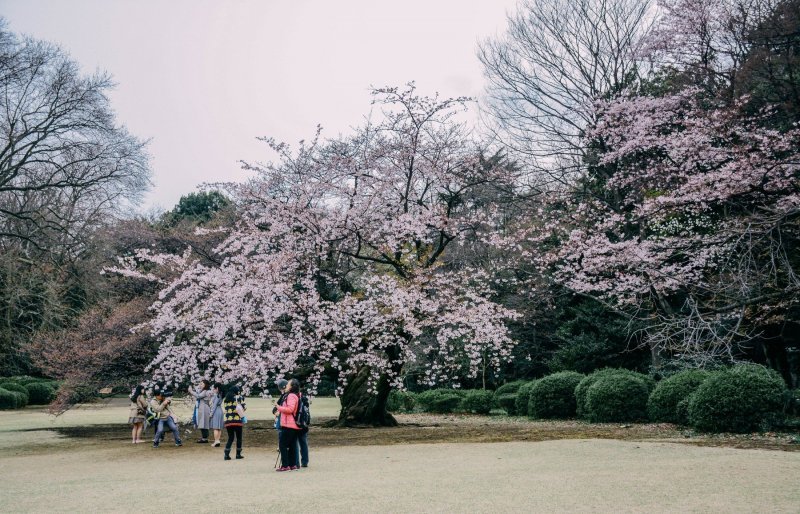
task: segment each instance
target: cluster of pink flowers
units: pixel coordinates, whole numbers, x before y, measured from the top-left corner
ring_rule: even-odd
[[[382,375],[399,389],[403,366],[411,364],[426,368],[430,384],[466,373],[473,377],[484,364],[497,366],[509,358],[514,344],[504,323],[517,314],[491,300],[491,277],[478,271],[447,265],[443,259],[451,242],[490,230],[494,220],[469,206],[469,191],[490,182],[511,180],[507,169],[483,170],[462,126],[450,119],[467,100],[440,100],[415,96],[413,88],[376,90],[375,101],[382,109],[381,119],[340,140],[303,142],[297,150],[266,139],[279,158],[277,163],[247,166],[257,174],[249,183],[225,185],[238,206],[241,219],[216,250],[221,264],[212,267],[182,256],[156,256],[143,251],[122,262],[123,273],[133,273],[145,262],[172,269],[157,302],[149,328],[163,343],[151,367],[154,379],[173,382],[199,377],[263,386],[303,365],[313,368],[309,386],[313,390],[327,366],[336,370],[344,387],[348,375],[367,365],[374,384]],[[339,290],[341,281],[350,285]]]

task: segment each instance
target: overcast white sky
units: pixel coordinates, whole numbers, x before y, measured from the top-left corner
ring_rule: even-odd
[[[182,195],[194,191],[198,183],[246,179],[237,160],[264,161],[271,157],[265,145],[254,138],[267,135],[291,143],[312,136],[318,122],[332,137],[359,123],[369,110],[369,86],[402,85],[414,79],[421,94],[478,96],[483,88],[482,69],[475,55],[477,42],[505,30],[507,11],[513,10],[517,0],[226,0],[0,0],[0,16],[5,17],[10,30],[61,44],[89,72],[99,69],[109,71],[118,85],[110,96],[120,122],[141,138],[150,138],[154,186],[142,208],[171,208]]]

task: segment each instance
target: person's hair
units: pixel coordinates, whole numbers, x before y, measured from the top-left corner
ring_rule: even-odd
[[[202,382],[202,390],[204,391],[210,389],[211,385],[211,382],[207,379],[203,379]]]
[[[300,390],[300,385],[299,380],[298,380],[294,378],[289,381],[290,392],[291,393],[299,394]]]
[[[237,398],[236,397],[240,390],[238,386],[234,385],[230,387],[229,387],[226,393],[225,397],[225,401],[233,401]]]
[[[144,394],[144,386],[140,384],[141,385],[137,385],[130,397],[130,398],[132,402],[136,402],[139,396],[143,394]]]
[[[222,395],[223,391],[223,387],[221,383],[215,382],[212,387],[212,389],[217,389],[220,395]]]

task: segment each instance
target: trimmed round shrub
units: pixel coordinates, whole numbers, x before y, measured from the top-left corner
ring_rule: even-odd
[[[495,403],[501,408],[505,410],[507,414],[511,416],[516,415],[516,403],[517,393],[507,393],[499,395],[495,392],[494,399],[495,397]]]
[[[574,390],[576,401],[576,415],[580,418],[587,418],[586,403],[588,389],[597,381],[608,376],[624,375],[640,379],[644,382],[648,389],[648,396],[655,386],[655,381],[649,376],[630,370],[619,368],[605,368],[596,371],[583,378]]]
[[[523,416],[528,415],[528,402],[531,389],[536,382],[537,381],[531,381],[523,384],[518,390],[515,402],[515,409],[516,415]]]
[[[391,412],[410,412],[414,410],[416,402],[416,396],[414,393],[406,391],[392,390],[389,395],[387,402],[387,409]]]
[[[611,374],[598,379],[586,391],[585,416],[590,422],[620,422],[637,421],[646,418],[646,408],[650,390],[646,382],[638,377],[626,374]]]
[[[689,402],[692,396],[690,396],[679,401],[676,407],[676,418],[686,420],[684,424],[689,424],[689,412],[688,408],[689,406]]]
[[[4,388],[0,388],[0,409],[15,409],[25,407],[25,398],[23,394],[16,391],[8,390]]]
[[[417,403],[425,412],[440,413],[450,413],[455,411],[461,403],[463,394],[454,390],[448,389],[436,389],[423,392],[418,394],[416,399]]]
[[[785,383],[777,372],[755,364],[735,365],[727,370],[715,372],[701,384],[690,398],[688,406],[688,416],[690,425],[695,429],[708,432],[751,432],[765,429],[780,419],[787,390]]]
[[[552,374],[536,381],[530,390],[527,413],[529,417],[536,419],[564,419],[576,417],[576,401],[574,391],[578,384],[586,377],[582,373],[566,371]]]
[[[473,412],[479,414],[488,414],[492,409],[494,402],[494,394],[492,391],[482,390],[467,390],[458,409],[468,412]]]
[[[45,383],[39,382],[33,382],[24,386],[28,392],[29,398],[29,404],[34,405],[46,405],[53,401],[55,397],[55,390]]]
[[[14,382],[7,382],[0,387],[9,391],[17,392],[23,396],[23,404],[19,407],[23,407],[29,403],[29,395],[28,391],[25,387]]]
[[[687,411],[688,402],[683,407],[678,413],[678,403],[688,399],[694,392],[710,375],[709,371],[699,370],[686,370],[660,381],[650,395],[647,405],[648,418],[653,421],[680,424],[688,424]]]
[[[520,380],[507,383],[499,387],[495,390],[495,395],[498,396],[511,393],[516,394],[522,385],[524,385],[528,381]]]

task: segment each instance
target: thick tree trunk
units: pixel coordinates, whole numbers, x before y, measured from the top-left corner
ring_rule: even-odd
[[[341,398],[341,410],[337,425],[342,426],[356,427],[361,426],[396,426],[398,421],[386,410],[390,389],[388,381],[383,375],[379,380],[377,387],[377,394],[368,391],[368,380],[370,373],[370,368],[366,366],[359,369],[358,373],[349,382],[345,389]]]

